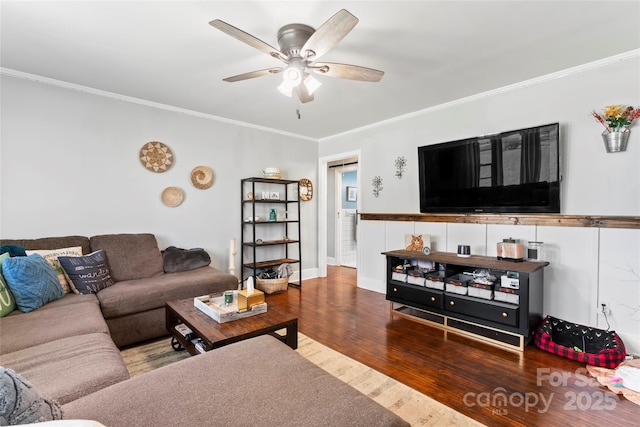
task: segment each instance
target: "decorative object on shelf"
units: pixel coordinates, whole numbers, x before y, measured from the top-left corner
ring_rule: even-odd
[[[160,173],[167,171],[173,164],[174,156],[170,148],[161,142],[151,141],[144,145],[141,149],[139,154],[141,163],[149,170],[153,172]]]
[[[269,221],[276,221],[277,219],[277,211],[275,208],[271,208],[273,209],[270,209],[269,217]]]
[[[247,195],[247,200],[253,200],[254,197],[253,192],[248,192]]]
[[[347,186],[346,189],[346,201],[352,202],[356,202],[357,200],[357,187]]]
[[[305,178],[304,178],[299,181],[299,191],[300,199],[304,201],[309,201],[312,199],[313,195],[313,186],[310,180]]]
[[[162,191],[161,198],[164,204],[170,207],[174,207],[178,206],[183,202],[184,198],[184,193],[182,189],[178,187],[171,186],[166,188]]]
[[[606,151],[609,153],[626,151],[630,131],[630,127],[635,120],[640,116],[640,107],[635,109],[631,106],[624,107],[621,105],[608,105],[602,114],[595,111],[591,114],[605,127],[605,131],[603,131],[602,136]]]
[[[457,252],[457,256],[462,257],[469,257],[471,256],[471,252],[470,247],[469,245],[458,245]]]
[[[373,195],[378,198],[380,193],[383,189],[382,184],[382,180],[380,176],[375,176],[372,181],[373,191]]]
[[[431,252],[431,250],[429,246],[425,246],[422,251],[424,255],[429,255]]]
[[[276,167],[268,167],[261,171],[263,172],[262,173],[264,178],[273,179],[281,179],[282,175],[280,170]]]
[[[212,169],[206,166],[197,166],[192,170],[191,175],[191,181],[194,186],[199,189],[206,189],[211,187],[213,183],[213,173]]]
[[[425,247],[429,247],[431,244],[430,239],[430,235],[426,234],[425,235],[405,234],[404,238],[405,246],[405,250],[412,251],[423,252]]]
[[[529,241],[527,247],[527,259],[530,261],[534,261],[539,262],[545,260],[542,254],[544,242],[536,241]]]
[[[406,170],[406,158],[403,156],[396,158],[395,164],[396,170],[395,174],[400,180]]]
[[[522,244],[519,239],[515,239],[511,238],[505,238],[502,242],[498,242],[496,247],[497,255],[497,259],[518,262],[524,261],[524,248]]]

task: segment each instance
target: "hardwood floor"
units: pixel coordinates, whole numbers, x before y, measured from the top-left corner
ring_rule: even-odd
[[[489,426],[569,426],[639,425],[640,407],[602,387],[588,375],[585,365],[543,352],[530,343],[524,353],[514,353],[391,314],[388,302],[383,294],[356,288],[356,269],[330,266],[328,278],[305,280],[301,289],[290,287],[286,293],[267,295],[267,302],[283,305],[298,313],[300,332],[409,386],[468,416]]]

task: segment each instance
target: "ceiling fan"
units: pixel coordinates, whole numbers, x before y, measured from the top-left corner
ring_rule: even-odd
[[[259,39],[219,19],[213,20],[209,24],[215,28],[287,64],[283,67],[274,67],[241,74],[222,79],[228,82],[235,82],[259,77],[270,74],[283,73],[283,81],[277,89],[282,93],[291,97],[294,91],[303,104],[314,99],[313,92],[322,84],[311,76],[311,72],[338,78],[371,82],[378,82],[385,72],[364,67],[339,63],[321,62],[315,62],[339,43],[358,23],[358,19],[346,10],[342,9],[330,18],[316,30],[308,25],[300,24],[288,24],[279,29],[277,35],[279,50]]]

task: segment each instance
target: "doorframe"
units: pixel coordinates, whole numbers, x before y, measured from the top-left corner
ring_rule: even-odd
[[[361,184],[361,174],[360,170],[361,164],[361,150],[355,150],[331,155],[319,158],[318,163],[318,264],[318,271],[319,277],[327,277],[327,223],[328,219],[327,204],[327,196],[328,194],[327,185],[328,163],[335,161],[350,158],[356,158],[358,162],[357,167],[357,187],[360,188]],[[360,212],[361,201],[361,197],[357,197],[357,208]],[[356,265],[358,264],[359,254],[360,250],[358,246],[356,257]]]
[[[342,223],[343,219],[342,212],[342,204],[343,200],[342,193],[342,189],[344,185],[342,181],[342,175],[346,172],[356,171],[356,186],[358,186],[358,163],[335,167],[334,171],[335,181],[335,206],[339,216],[332,219],[335,221],[334,228],[334,255],[337,265],[342,266]],[[327,211],[327,221],[329,221],[329,216]],[[356,268],[357,266],[357,259],[356,261]]]

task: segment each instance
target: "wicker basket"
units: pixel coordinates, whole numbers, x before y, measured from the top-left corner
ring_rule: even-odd
[[[285,291],[288,289],[288,277],[281,278],[269,279],[256,278],[256,288],[268,294]]]

